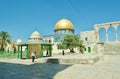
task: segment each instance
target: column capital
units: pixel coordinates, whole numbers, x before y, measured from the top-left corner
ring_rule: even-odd
[[[116,30],[120,24],[118,23],[116,24],[112,24],[112,25]]]
[[[95,31],[98,32],[100,28],[95,28]]]
[[[110,24],[106,24],[105,26],[104,24],[104,26],[107,31],[110,26]]]

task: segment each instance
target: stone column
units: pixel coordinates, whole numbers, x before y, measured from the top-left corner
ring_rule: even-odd
[[[96,42],[99,42],[99,28],[96,28],[95,32],[96,38]]]
[[[107,26],[105,27],[106,33],[106,42],[108,42],[108,30],[109,26]]]
[[[108,42],[108,30],[106,30],[106,42]]]
[[[119,25],[120,24],[113,24],[113,26],[115,29],[116,41],[118,41],[118,33],[117,29]]]
[[[117,28],[115,28],[116,40],[117,42],[118,40],[118,33]]]

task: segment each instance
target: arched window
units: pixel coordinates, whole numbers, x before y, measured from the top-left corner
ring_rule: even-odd
[[[106,32],[105,28],[100,28],[99,31],[99,41],[102,42],[106,42]]]
[[[65,30],[62,30],[62,34],[66,33],[65,32]]]

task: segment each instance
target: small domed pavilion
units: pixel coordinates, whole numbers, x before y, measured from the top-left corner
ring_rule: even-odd
[[[52,44],[47,42],[48,43],[43,42],[42,37],[41,37],[39,32],[38,31],[34,31],[31,35],[27,43],[21,44],[18,45],[18,50],[19,52],[18,57],[22,59],[23,58],[31,58],[31,53],[34,52],[36,53],[36,58],[43,57],[43,56],[45,52],[42,51],[45,51],[45,49],[48,55],[45,56],[51,56],[52,54],[52,50],[51,52],[52,48]]]

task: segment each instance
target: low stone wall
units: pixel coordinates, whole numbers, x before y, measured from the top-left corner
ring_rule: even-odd
[[[104,52],[104,54],[109,54],[116,55],[120,55],[120,42],[111,42],[107,43],[104,43],[104,48],[103,46]]]
[[[73,56],[69,55],[63,56],[53,57],[45,58],[44,60],[47,62],[53,63],[64,64],[93,64],[99,61],[99,60],[103,60],[104,56],[103,58],[103,54],[81,54],[77,55],[71,55]]]

